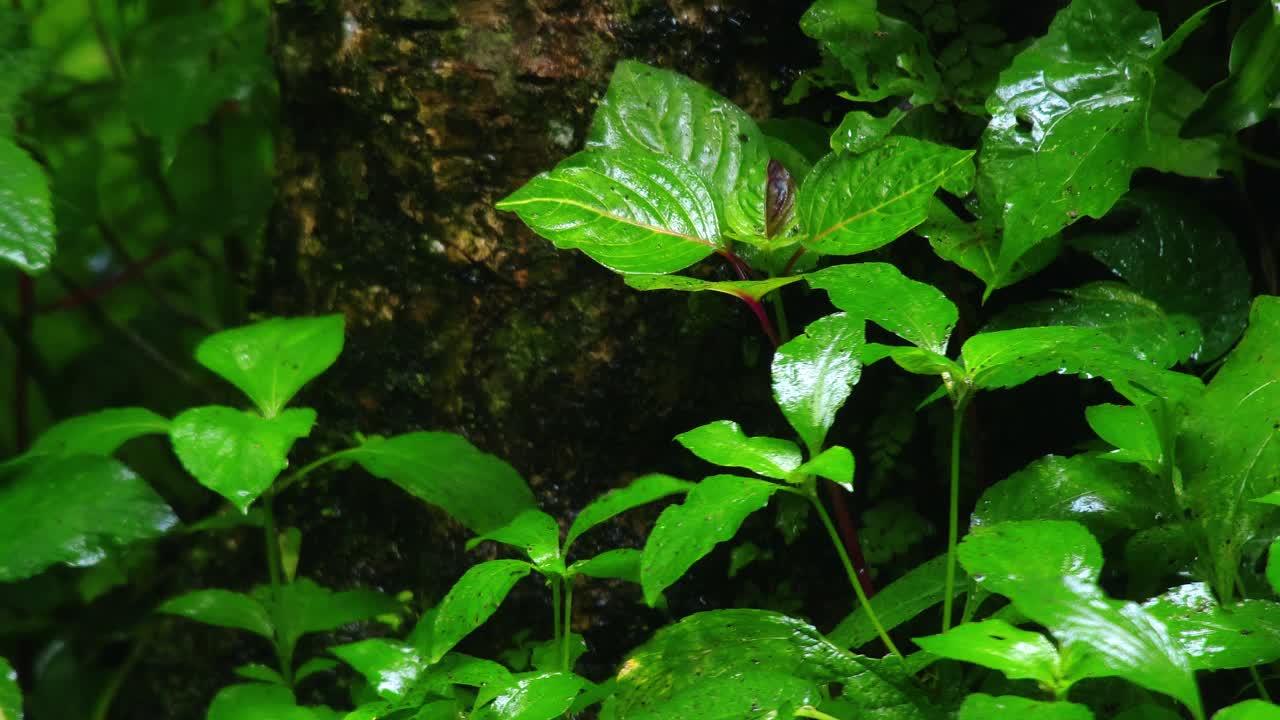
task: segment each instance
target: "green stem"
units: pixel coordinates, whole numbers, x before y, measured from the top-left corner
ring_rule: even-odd
[[[279,607],[283,582],[283,574],[281,556],[274,514],[274,488],[270,488],[263,494],[264,528],[268,570],[273,606]],[[281,673],[288,687],[293,689],[292,649],[281,644],[277,635],[275,645]]]
[[[1256,666],[1251,666],[1248,668],[1255,685],[1259,693],[1260,698],[1268,703],[1272,702],[1270,695]]]
[[[571,624],[573,593],[573,578],[565,580],[564,603],[563,636],[561,650],[562,670],[567,673],[572,671],[570,660],[570,650],[572,634]]]
[[[791,339],[791,335],[789,329],[789,325],[785,308],[784,302],[779,292],[774,292],[770,297],[770,302],[773,304],[779,338],[780,342],[784,343]]]
[[[963,420],[968,401],[968,396],[962,393],[956,397],[953,407],[953,421],[951,443],[948,542],[944,594],[944,603],[942,623],[942,633],[950,629],[953,609],[959,517],[959,482],[960,454]]]
[[[864,591],[841,539],[830,517],[818,497],[815,490],[805,494],[816,509],[832,543],[835,548],[852,587],[862,607],[881,639],[889,650],[900,659],[904,657],[895,645],[880,621]]]
[[[135,643],[125,661],[111,676],[101,692],[94,708],[91,720],[104,720],[108,718],[113,701],[124,681],[141,658],[150,641],[150,631],[139,638]]]
[[[550,581],[552,592],[553,618],[553,638],[558,641],[561,639],[561,585],[563,581],[561,577],[551,577]]]
[[[320,458],[308,464],[274,484],[274,491],[277,495],[303,479],[314,470],[328,463],[341,458],[346,453],[353,449],[349,448],[331,453]]]

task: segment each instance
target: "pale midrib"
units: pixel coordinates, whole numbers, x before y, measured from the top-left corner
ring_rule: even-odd
[[[948,166],[926,180],[914,185],[901,193],[879,204],[852,216],[832,226],[815,236],[811,242],[816,244],[828,235],[841,229],[846,226],[916,193],[922,188],[931,184],[950,173],[954,168],[970,159],[971,154]]]
[[[528,198],[530,199],[504,202],[502,208],[506,208],[535,203],[555,203],[573,206],[604,218],[653,232],[657,234],[665,235],[705,245],[714,249],[716,245],[711,241],[695,236],[677,232],[662,227],[639,222],[614,214],[602,211],[589,205],[576,201],[557,198]]]

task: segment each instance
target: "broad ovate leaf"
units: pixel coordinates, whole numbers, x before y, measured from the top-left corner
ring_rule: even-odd
[[[274,684],[253,683],[227,686],[218,692],[208,709],[206,720],[301,720],[321,720],[333,716],[319,714],[310,708],[298,706],[290,689]]]
[[[777,349],[772,364],[772,381],[774,398],[787,420],[798,433],[811,453],[820,451],[837,412],[844,404],[861,375],[859,353],[864,342],[864,323],[843,313],[836,313],[811,322],[803,332]]]
[[[196,361],[237,387],[255,403],[266,417],[273,417],[283,409],[302,386],[326,370],[336,359],[343,347],[344,319],[340,314],[317,317],[276,318],[220,332],[208,337],[196,347]]]
[[[479,534],[501,527],[526,510],[535,509],[532,493],[523,479],[510,465],[496,457],[480,451],[459,435],[442,432],[416,432],[387,438],[372,438],[362,445],[342,453],[344,457],[354,460],[373,475],[390,481],[421,500],[440,507],[466,527]]]
[[[268,609],[254,597],[241,593],[217,589],[206,589],[191,592],[168,600],[158,608],[158,612],[181,616],[199,622],[215,626],[246,630],[272,641],[275,636],[275,629]]]
[[[1225,606],[1219,605],[1206,583],[1191,583],[1171,589],[1160,596],[1143,603],[1143,609],[1163,622],[1189,657],[1193,670],[1218,670],[1261,666],[1280,658],[1280,603],[1258,599],[1244,600]]]
[[[641,580],[640,571],[643,552],[632,548],[622,548],[606,551],[589,559],[574,562],[568,569],[570,575],[579,574],[602,579],[619,579],[639,584]]]
[[[672,275],[635,274],[626,276],[625,283],[633,289],[644,291],[659,290],[671,290],[687,292],[718,292],[742,299],[760,300],[770,293],[777,289],[803,279],[797,275],[759,280],[713,281],[690,277]]]
[[[928,239],[931,247],[938,256],[961,267],[983,281],[986,287],[984,298],[996,290],[1013,284],[1041,270],[1056,258],[1062,249],[1062,243],[1056,236],[1040,242],[1006,268],[1000,264],[1003,231],[999,209],[977,201],[966,203],[967,209],[975,218],[971,221],[963,220],[936,197],[930,203],[927,220],[915,229],[916,233]]]
[[[854,154],[865,153],[883,142],[902,119],[906,117],[906,113],[896,107],[883,117],[877,117],[864,111],[854,111],[847,113],[830,138],[831,150],[849,152]]]
[[[1099,437],[1117,449],[1100,457],[1112,461],[1140,463],[1151,472],[1157,472],[1163,460],[1163,451],[1158,430],[1148,414],[1141,407],[1129,405],[1100,404],[1086,408],[1086,421]]]
[[[695,563],[720,543],[732,538],[748,515],[764,507],[780,486],[769,482],[726,475],[716,475],[705,479],[690,490],[684,502],[667,508],[659,517],[645,544],[641,566],[641,578],[646,601],[653,606],[664,590],[676,582]]]
[[[706,461],[717,465],[744,468],[763,476],[775,479],[784,479],[802,463],[801,450],[791,441],[768,437],[748,437],[736,422],[725,420],[712,422],[676,436],[675,440],[691,452]]]
[[[975,693],[967,696],[959,712],[958,720],[994,720],[1000,718],[1017,718],[1021,720],[1094,720],[1094,715],[1087,706],[1068,702],[1042,702],[1018,696],[993,696],[981,693]]]
[[[721,228],[711,195],[704,181],[689,167],[677,159],[637,150],[588,150],[568,158],[551,171],[540,174],[495,206],[499,209],[515,212],[533,231],[563,249],[579,249],[599,263],[619,273],[669,273],[681,270],[722,248]]]
[[[121,446],[132,439],[146,435],[167,433],[171,424],[168,420],[147,409],[132,407],[108,409],[78,416],[61,421],[48,429],[37,438],[28,451],[29,455],[50,455],[65,456],[75,454],[111,455]]]
[[[941,355],[946,356],[948,340],[958,318],[958,309],[943,293],[933,286],[907,278],[895,266],[885,263],[859,263],[839,265],[804,276],[811,287],[827,291],[832,303],[851,317],[869,320],[917,346]]]
[[[942,657],[981,665],[1001,672],[1011,680],[1024,679],[1035,680],[1047,687],[1055,687],[1059,685],[1060,661],[1057,648],[1040,633],[1023,630],[998,618],[962,624],[940,635],[914,638],[915,643],[926,651]]]
[[[204,406],[185,411],[174,418],[170,431],[170,439],[175,453],[185,469],[203,485],[223,496],[243,512],[264,492],[288,465],[287,455],[295,441],[309,434],[317,415],[310,408],[293,408],[269,418],[223,406]]]
[[[794,470],[788,478],[788,482],[797,482],[806,476],[815,476],[823,477],[843,487],[849,492],[853,492],[853,480],[855,469],[855,461],[851,451],[844,447],[838,445],[827,448]]]
[[[557,574],[564,573],[564,561],[560,554],[559,526],[554,518],[539,510],[526,510],[518,515],[505,525],[468,541],[467,546],[468,551],[483,541],[495,541],[521,549],[540,571]]]
[[[499,689],[486,689],[486,694],[493,694],[493,700],[468,716],[476,720],[550,720],[561,716],[568,710],[585,686],[589,684],[586,679],[568,672],[543,672],[514,675],[508,685]]]
[[[55,226],[48,178],[38,163],[8,137],[0,135],[0,259],[28,273],[37,273],[48,267],[55,249]]]
[[[612,490],[592,502],[578,513],[566,536],[564,550],[566,556],[572,543],[586,531],[628,510],[677,494],[684,493],[695,485],[691,482],[660,473],[652,473],[637,478],[625,487]]]
[[[0,582],[10,582],[32,576],[58,563],[81,567],[93,565],[103,559],[109,551],[139,541],[159,537],[177,524],[177,517],[163,499],[130,469],[112,458],[94,455],[73,455],[65,457],[38,458],[20,469],[13,477],[0,485]]]
[[[1229,706],[1214,714],[1213,720],[1280,720],[1280,706],[1263,700],[1251,699]]]
[[[276,628],[279,642],[287,648],[292,648],[300,637],[309,633],[335,630],[349,624],[400,610],[400,604],[393,598],[380,592],[364,589],[336,591],[323,587],[308,579],[303,578],[284,584],[274,593],[269,586],[260,586],[254,589],[255,596],[268,608]]]
[[[893,137],[862,155],[832,153],[815,166],[800,189],[797,205],[802,229],[808,236],[804,247],[818,254],[850,255],[870,251],[893,241],[925,220],[930,200],[939,188],[963,194],[972,184],[972,152],[906,137]]]
[[[494,612],[516,583],[533,569],[529,563],[517,560],[493,560],[471,567],[453,586],[437,608],[434,620],[433,641],[429,658],[433,663],[438,661],[460,641],[485,622]]]
[[[382,638],[371,638],[365,640],[330,648],[330,652],[341,659],[366,678],[370,687],[379,697],[389,701],[398,701],[403,699],[426,670],[429,665],[426,658],[409,644]]]

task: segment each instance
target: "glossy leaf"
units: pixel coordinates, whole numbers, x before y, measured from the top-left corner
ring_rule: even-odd
[[[630,548],[623,548],[604,552],[591,558],[573,563],[569,568],[569,575],[579,574],[601,579],[620,579],[639,584],[641,580],[640,571],[642,556],[642,551]]]
[[[16,266],[27,273],[37,273],[47,268],[55,251],[55,227],[48,179],[43,170],[27,153],[10,139],[0,135],[0,259]]]
[[[370,687],[379,697],[389,701],[398,701],[403,699],[425,671],[430,663],[411,646],[397,641],[380,638],[371,638],[362,641],[330,648],[331,652],[364,676]]]
[[[777,479],[784,479],[802,463],[801,450],[791,441],[768,437],[748,437],[737,423],[726,420],[712,422],[676,436],[675,440],[700,458],[716,465],[745,468],[762,476]]]
[[[336,359],[342,349],[344,320],[340,314],[316,317],[276,318],[217,333],[207,338],[196,347],[196,358],[199,363],[237,387],[249,397],[268,419],[278,414],[305,384],[326,370]]]
[[[1024,679],[1035,680],[1047,687],[1056,687],[1059,683],[1060,661],[1057,648],[1040,633],[1020,629],[1002,620],[992,619],[986,621],[961,624],[940,635],[915,638],[915,642],[926,651],[942,657],[976,664],[999,671],[1011,680]]]
[[[671,275],[634,274],[625,276],[625,281],[631,288],[642,291],[661,290],[672,290],[688,292],[700,292],[707,291],[723,293],[741,299],[760,300],[773,291],[779,288],[800,280],[801,276],[780,277],[761,280],[729,281],[709,281],[691,277]]]
[[[433,644],[428,658],[433,662],[437,662],[460,641],[486,621],[494,612],[515,584],[533,569],[528,563],[517,560],[493,560],[472,567],[458,580],[438,606],[434,622]]]
[[[550,672],[546,673],[531,673],[514,676],[510,685],[496,692],[495,698],[470,716],[477,720],[548,720],[561,716],[572,704],[587,683],[585,679],[571,673]]]
[[[316,715],[311,709],[297,706],[294,696],[288,688],[272,684],[253,683],[228,686],[219,691],[210,705],[206,716],[207,720],[298,720],[320,720],[320,716]]]
[[[0,656],[0,720],[23,720],[23,703],[17,674],[10,663],[4,658]]]
[[[1178,466],[1182,469],[1186,499],[1206,541],[1213,570],[1212,584],[1220,598],[1231,598],[1242,547],[1259,529],[1272,508],[1248,501],[1280,489],[1280,442],[1276,442],[1280,413],[1280,298],[1262,295],[1254,302],[1245,336],[1209,384],[1203,396],[1194,404],[1177,441]]]
[[[111,455],[121,446],[132,439],[146,435],[168,433],[170,421],[145,408],[113,408],[70,418],[53,425],[38,437],[27,452],[32,455],[47,455],[66,456],[80,453],[94,455]]]
[[[825,53],[834,60],[840,70],[837,82],[845,91],[841,95],[857,102],[875,102],[894,96],[905,97],[913,106],[923,106],[934,102],[942,90],[939,77],[925,37],[910,24],[876,11],[876,3],[865,0],[820,0],[812,4],[800,21],[801,29],[816,40]],[[826,84],[819,76],[817,84]]]
[[[289,409],[270,419],[224,406],[204,406],[185,411],[173,419],[170,436],[174,451],[184,468],[203,485],[223,496],[243,512],[265,491],[288,465],[287,455],[295,441],[309,434],[316,418],[315,411],[307,408]]]
[[[1004,70],[986,107],[993,117],[984,134],[979,164],[994,188],[1005,226],[997,266],[1006,270],[1030,250],[1082,216],[1102,218],[1128,189],[1129,177],[1138,164],[1152,88],[1150,57],[1160,42],[1160,26],[1154,13],[1142,11],[1130,0],[1077,0],[1056,15],[1046,34],[1016,56],[1011,66]]]
[[[1278,538],[1270,544],[1265,572],[1266,577],[1276,594],[1280,596],[1280,538]]]
[[[804,182],[797,203],[802,228],[809,235],[804,247],[818,254],[850,255],[869,251],[893,241],[925,220],[930,200],[939,187],[961,195],[972,185],[971,152],[905,137],[894,137],[862,155],[831,154],[817,164]]]
[[[703,181],[686,166],[675,159],[636,151],[586,151],[570,157],[551,171],[538,175],[495,207],[517,213],[532,230],[562,249],[579,249],[603,265],[619,273],[669,273],[684,269],[722,247],[721,230],[709,192]]]
[[[945,593],[946,556],[939,556],[915,567],[871,597],[871,604],[885,630],[890,631],[943,601]],[[859,607],[842,621],[828,636],[832,642],[843,647],[858,648],[877,639],[878,632],[863,608]],[[962,569],[957,569],[957,581],[952,588],[956,596],[968,590],[967,577]]]
[[[846,113],[840,124],[831,135],[830,140],[831,149],[857,154],[864,153],[883,143],[897,125],[907,114],[895,107],[885,117],[876,117],[864,111],[854,111]]]
[[[311,633],[335,630],[352,623],[399,611],[401,606],[395,599],[380,592],[363,589],[336,591],[321,586],[306,578],[301,578],[294,582],[281,585],[275,598],[268,586],[255,587],[255,596],[270,610],[280,643],[291,649],[301,636]]]
[[[998,209],[990,209],[978,203],[969,204],[968,209],[975,218],[972,222],[963,220],[935,197],[928,208],[928,219],[915,229],[916,233],[926,238],[938,256],[959,266],[982,280],[986,287],[985,296],[989,296],[993,291],[1013,284],[1039,271],[1055,259],[1061,251],[1062,243],[1056,236],[1040,242],[1007,267],[1000,265],[1003,230]]]
[[[90,566],[102,560],[112,550],[134,542],[159,537],[177,525],[177,517],[159,495],[139,477],[116,460],[104,456],[74,455],[68,457],[39,459],[21,469],[15,477],[0,484],[0,582],[10,582],[38,574],[50,566],[60,563],[80,567]]]
[[[1156,472],[1163,460],[1163,452],[1157,428],[1143,409],[1133,405],[1125,406],[1110,404],[1090,406],[1086,410],[1086,420],[1097,435],[1117,449],[1100,457],[1108,460],[1140,463],[1150,471]]]
[[[641,566],[641,578],[646,602],[653,606],[664,590],[673,584],[718,544],[732,538],[748,515],[764,507],[780,486],[769,482],[726,475],[717,475],[706,478],[691,489],[683,503],[669,507],[660,515],[645,545]]]
[[[777,349],[772,364],[773,392],[775,400],[790,424],[795,429],[811,452],[820,449],[840,407],[844,404],[861,375],[861,365],[858,355],[863,343],[863,323],[838,312],[809,323],[803,335],[798,335]]]
[[[1224,149],[1227,140],[1221,135],[1187,138],[1179,136],[1191,114],[1205,103],[1206,95],[1191,80],[1167,67],[1158,67],[1155,71],[1155,84],[1149,112],[1146,146],[1140,156],[1139,165],[1164,172],[1209,179],[1217,178],[1231,160]],[[1160,49],[1169,46],[1168,41]]]
[[[1280,97],[1280,22],[1276,22],[1277,10],[1262,2],[1238,30],[1231,47],[1228,77],[1209,89],[1204,105],[1188,120],[1185,132],[1190,136],[1222,131],[1234,133],[1262,122],[1274,109]]]
[[[992,720],[998,718],[1016,718],[1023,720],[1093,720],[1094,716],[1089,708],[1080,704],[1065,702],[1042,702],[1018,696],[993,696],[980,693],[975,693],[967,696],[959,712],[958,720]]]
[[[795,205],[798,182],[781,162],[771,159],[767,166],[765,196],[765,231],[764,236],[768,239],[773,239],[790,231],[796,225]]]
[[[1218,670],[1261,666],[1280,658],[1280,603],[1263,600],[1244,600],[1224,607],[1219,604],[1205,583],[1192,583],[1177,587],[1143,604],[1144,610],[1164,623],[1188,656],[1193,670]]]
[[[823,477],[844,487],[846,491],[853,492],[853,480],[855,469],[855,462],[851,451],[841,446],[831,446],[796,469],[788,479],[794,482],[805,476],[815,475]]]
[[[564,574],[564,561],[560,553],[559,526],[555,519],[540,510],[527,510],[518,515],[505,525],[473,539],[467,543],[468,551],[487,539],[520,548],[533,563],[535,567],[544,572]]]
[[[354,460],[375,476],[389,480],[419,499],[442,508],[464,526],[478,533],[484,533],[504,525],[525,510],[535,509],[532,493],[520,475],[507,463],[477,449],[461,436],[442,432],[416,432],[387,438],[372,438],[359,447],[341,453],[344,457]]]
[[[1134,192],[1117,206],[1116,213],[1136,218],[1128,230],[1109,233],[1091,233],[1073,240],[1073,245],[1084,250],[1109,267],[1139,292],[1157,302],[1166,312],[1188,314],[1198,319],[1203,329],[1204,343],[1193,357],[1202,362],[1217,358],[1234,343],[1247,324],[1251,279],[1240,250],[1230,230],[1219,220],[1176,195],[1143,190]]]
[[[651,473],[633,480],[627,487],[612,490],[595,500],[578,513],[566,536],[564,546],[566,555],[571,544],[584,533],[596,526],[626,511],[672,495],[686,492],[696,485],[690,482],[659,473]]]
[[[1213,720],[1280,720],[1280,705],[1257,699],[1251,699],[1229,706],[1214,714]]]
[[[169,600],[158,608],[158,612],[182,616],[195,621],[215,626],[246,630],[270,640],[274,639],[275,631],[267,608],[255,598],[246,594],[216,589],[194,591]]]
[[[811,287],[826,290],[833,304],[853,318],[867,319],[919,347],[945,356],[950,335],[958,318],[957,308],[943,293],[932,286],[908,278],[892,265],[885,263],[856,263],[836,266],[805,276]]]

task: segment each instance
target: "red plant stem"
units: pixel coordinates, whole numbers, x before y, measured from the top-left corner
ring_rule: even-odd
[[[779,347],[781,343],[778,335],[767,313],[762,304],[758,299],[745,294],[738,294],[739,298],[748,305],[756,317],[763,330],[768,337],[775,348]]]
[[[734,269],[740,280],[750,280],[750,275],[749,268],[741,258],[730,250],[726,249],[718,249],[716,252],[726,259]]]
[[[790,275],[795,263],[804,255],[806,251],[804,247],[799,247],[787,261],[780,275],[784,277]]]
[[[28,406],[28,368],[31,358],[31,337],[34,315],[34,279],[25,273],[19,273],[18,296],[19,315],[17,335],[14,339],[17,345],[15,368],[13,409],[16,437],[16,445],[19,452],[25,451],[29,445],[30,437]]]
[[[870,574],[870,570],[863,553],[855,524],[841,488],[834,483],[828,481],[823,483],[843,541],[858,578],[867,597],[873,597],[877,592]]]
[[[146,257],[128,265],[119,273],[93,286],[67,294],[58,300],[40,307],[38,311],[42,313],[74,309],[106,294],[118,287],[138,277],[149,267],[171,255],[174,250],[167,248],[163,248],[155,251]]]

